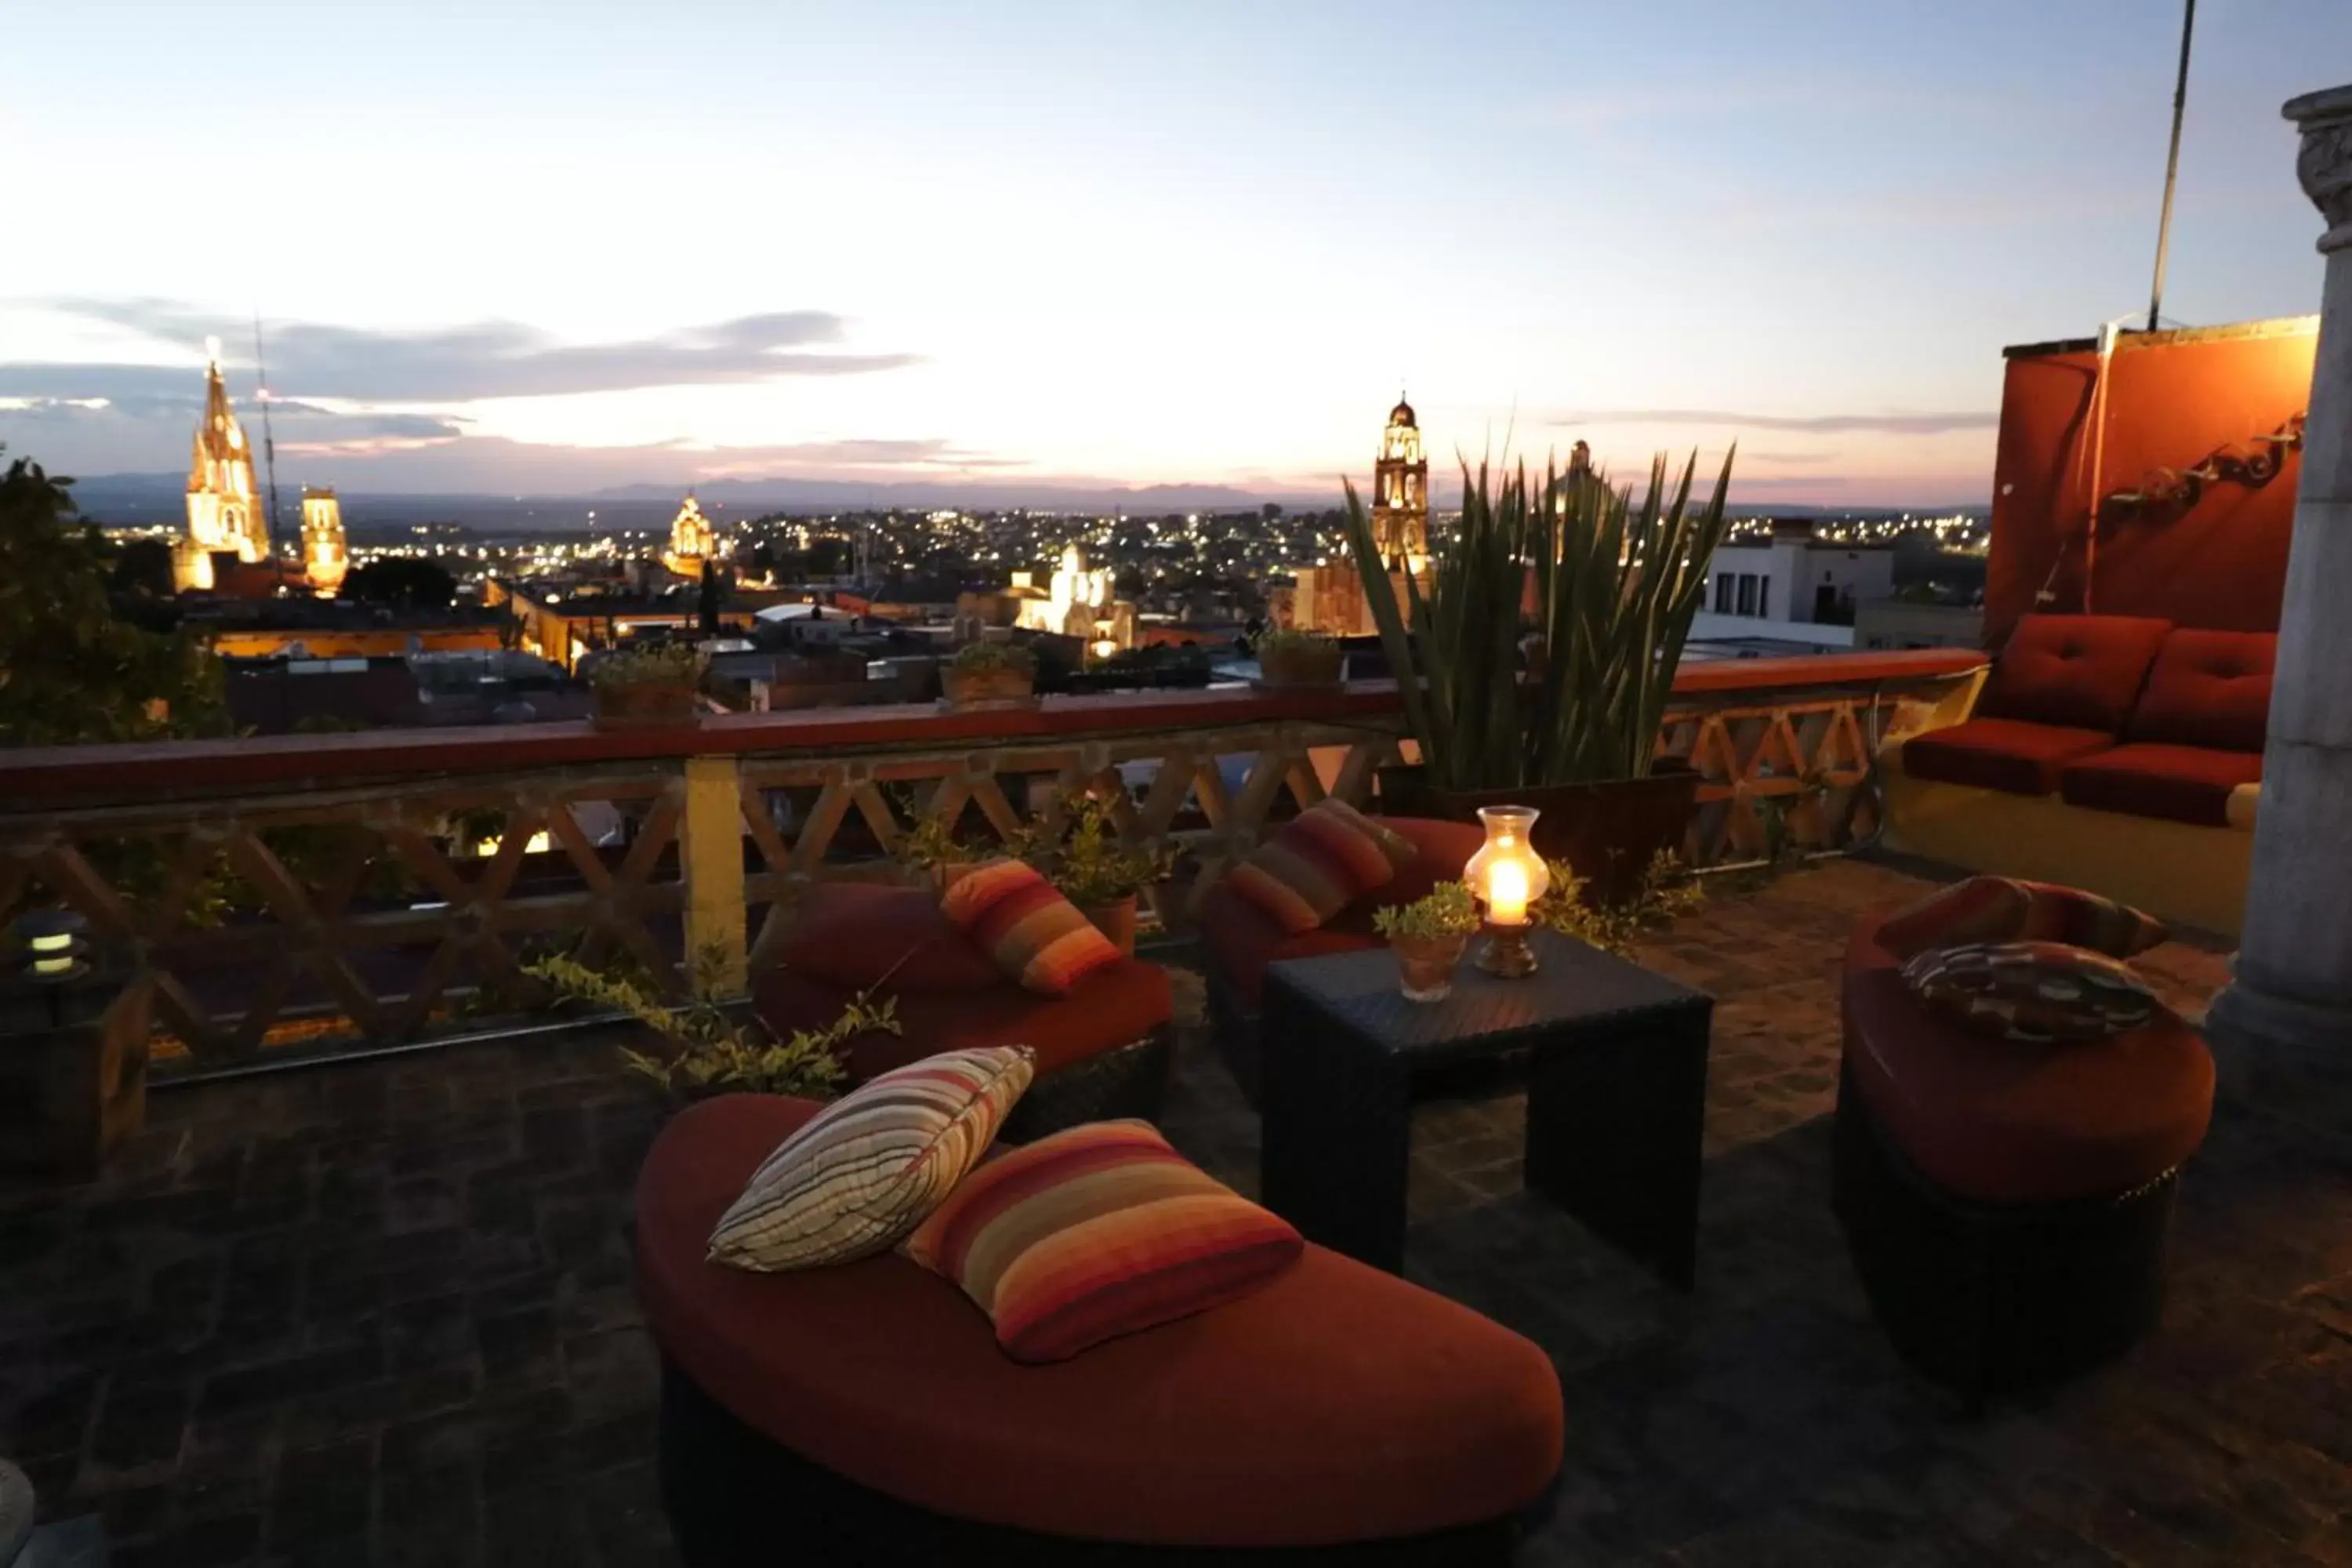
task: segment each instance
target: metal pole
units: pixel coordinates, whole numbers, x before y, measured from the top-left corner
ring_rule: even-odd
[[[2147,324],[2148,331],[2157,331],[2167,267],[2169,226],[2172,215],[2193,29],[2195,0],[2185,0],[2184,17],[2166,176]]]
[[[275,473],[274,434],[263,349],[261,321],[257,310],[254,316],[254,333],[256,349],[257,390],[264,422],[268,504],[264,540],[274,558],[277,545],[276,523],[279,508]]]

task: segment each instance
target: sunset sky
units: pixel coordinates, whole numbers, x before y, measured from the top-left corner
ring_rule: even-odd
[[[1234,484],[1274,493],[1323,493],[1370,461],[1386,407],[1407,387],[1437,456],[1588,440],[1622,469],[1657,447],[1739,447],[1744,500],[1926,504],[1986,497],[2003,344],[2087,333],[2147,302],[2179,33],[2173,0],[1895,0],[1485,4],[173,4],[23,0],[0,23],[0,157],[13,219],[0,254],[0,443],[68,473],[160,472],[184,466],[207,332],[226,338],[233,394],[252,397],[252,312],[267,317],[283,477],[368,490],[562,493],[727,476]],[[2285,98],[2352,79],[2352,5],[2343,0],[2206,0],[2200,16],[2165,315],[2197,325],[2316,310],[2321,220],[2295,187]]]

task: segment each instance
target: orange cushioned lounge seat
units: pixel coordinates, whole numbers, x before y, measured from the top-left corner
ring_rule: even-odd
[[[2169,623],[2152,618],[2073,615],[2024,616],[1997,658],[1986,689],[1969,722],[1914,738],[1903,746],[1903,769],[1915,777],[2026,795],[2055,793],[2066,765],[2117,745],[2153,664],[2171,630]]]
[[[1558,1376],[1542,1350],[1474,1311],[1312,1245],[1297,1268],[1253,1297],[1040,1367],[1014,1363],[996,1344],[989,1320],[951,1286],[896,1254],[786,1275],[744,1273],[705,1261],[706,1237],[761,1159],[818,1108],[772,1096],[728,1096],[688,1109],[657,1139],[640,1177],[636,1208],[638,1282],[648,1323],[665,1359],[663,1479],[674,1526],[687,1563],[1051,1562],[1087,1542],[1078,1560],[1102,1562],[1101,1542],[1132,1543],[1141,1562],[1233,1562],[1241,1549],[1292,1548],[1310,1561],[1378,1545],[1380,1563],[1415,1561],[1396,1550],[1426,1537],[1433,1561],[1507,1563],[1528,1510],[1547,1500],[1563,1452]]]
[[[1260,908],[1220,880],[1202,900],[1200,922],[1205,952],[1208,990],[1219,1047],[1253,1104],[1258,1089],[1258,1016],[1266,967],[1274,962],[1385,946],[1371,922],[1379,908],[1411,902],[1427,894],[1437,882],[1458,879],[1467,860],[1485,842],[1480,825],[1403,816],[1381,816],[1377,821],[1413,844],[1417,855],[1385,885],[1350,902],[1322,927],[1291,935]]]
[[[2161,1309],[2164,1243],[2178,1172],[2204,1139],[2215,1088],[2212,1060],[2200,1034],[2167,1011],[2144,1027],[2101,1039],[2056,1045],[2021,1043],[1976,1032],[1926,1010],[1902,979],[1900,958],[1879,942],[1877,917],[1854,931],[1845,958],[1843,983],[1844,1048],[1837,1111],[1837,1202],[1860,1271],[1891,1337],[1915,1363],[1976,1395],[2064,1375],[2116,1352],[2151,1327]]]
[[[2277,638],[2274,634],[2179,629],[2165,639],[2128,723],[2125,745],[2069,763],[2061,773],[2060,793],[2070,805],[2216,826],[2231,826],[2230,803],[2240,787],[2261,783]]]
[[[1004,1133],[1018,1142],[1078,1121],[1121,1116],[1157,1117],[1165,1092],[1171,1002],[1168,973],[1157,964],[1126,957],[1085,977],[1063,998],[1031,992],[1011,978],[940,914],[936,899],[927,889],[860,884],[821,884],[810,889],[773,966],[754,980],[753,1005],[764,1026],[779,1034],[828,1026],[861,989],[895,999],[901,1034],[868,1033],[850,1041],[847,1058],[853,1084],[940,1051],[1024,1044],[1035,1053],[1037,1078]]]

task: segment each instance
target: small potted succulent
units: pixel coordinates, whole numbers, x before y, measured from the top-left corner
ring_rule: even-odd
[[[1015,851],[1036,868],[1124,953],[1133,955],[1141,889],[1164,879],[1171,870],[1172,856],[1128,844],[1120,837],[1110,804],[1099,796],[1089,795],[1074,804],[1067,826],[1059,838],[1033,831]]]
[[[1321,634],[1278,627],[1265,633],[1255,641],[1255,649],[1263,685],[1271,688],[1328,688],[1340,683],[1345,654],[1337,639]]]
[[[600,730],[624,730],[695,725],[700,720],[698,696],[708,660],[698,648],[688,643],[667,643],[648,647],[622,650],[602,657],[590,672],[593,725]]]
[[[1032,696],[1035,676],[1035,657],[1027,647],[1008,642],[977,641],[964,645],[940,671],[943,692],[950,705],[957,707],[1020,703]]]
[[[1384,907],[1375,911],[1375,931],[1389,938],[1398,963],[1401,989],[1407,1000],[1433,1003],[1450,994],[1453,971],[1462,957],[1469,938],[1479,929],[1481,919],[1477,900],[1465,882],[1453,881],[1437,884],[1430,893],[1409,904]]]

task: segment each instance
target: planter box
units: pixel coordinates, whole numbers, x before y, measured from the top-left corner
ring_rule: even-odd
[[[1504,805],[1529,805],[1542,813],[1530,834],[1534,847],[1543,857],[1567,860],[1585,883],[1583,901],[1593,906],[1622,905],[1639,896],[1646,871],[1660,850],[1680,854],[1696,808],[1699,775],[1685,764],[1672,759],[1660,761],[1647,778],[1457,792],[1431,786],[1421,764],[1381,768],[1377,773],[1381,809],[1388,814],[1475,823],[1479,807]]]
[[[693,727],[698,724],[701,715],[697,687],[682,682],[639,682],[592,687],[593,700],[593,724],[601,731]]]
[[[1334,687],[1339,684],[1345,661],[1345,652],[1337,643],[1326,647],[1293,647],[1262,651],[1257,659],[1263,679],[1255,684],[1269,689]]]
[[[1034,705],[1034,675],[1010,669],[961,670],[944,665],[940,671],[945,700],[954,708],[1024,707]]]

